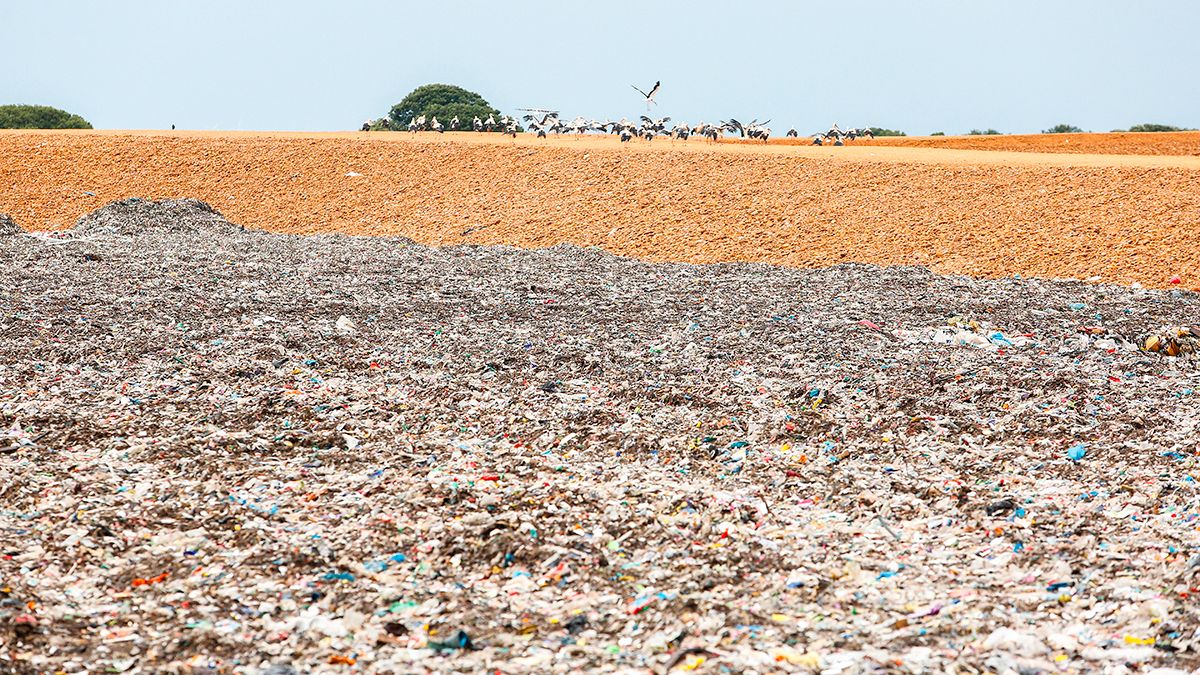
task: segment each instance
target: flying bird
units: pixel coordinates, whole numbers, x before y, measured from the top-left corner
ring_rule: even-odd
[[[648,110],[651,104],[656,104],[654,98],[659,90],[661,85],[661,81],[656,81],[655,85],[651,89],[648,93],[642,90],[635,85],[631,85],[634,89],[644,96],[647,104]]]

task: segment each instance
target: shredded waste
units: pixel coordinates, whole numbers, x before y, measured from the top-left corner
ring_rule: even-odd
[[[80,218],[74,226],[74,233],[81,235],[110,234],[128,236],[138,235],[158,231],[178,233],[205,233],[218,236],[243,232],[246,228],[231,223],[209,204],[195,199],[147,200],[135,197],[112,202]]]
[[[755,264],[650,264],[582,248],[423,247],[402,239],[246,233],[196,202],[114,204],[71,231],[9,238],[0,247],[0,670],[19,672],[700,672],[1180,672],[1200,666],[1200,549],[1198,371],[1192,353],[1148,349],[1147,340],[1200,324],[1197,294],[1022,278],[987,280],[853,264],[806,271]]]

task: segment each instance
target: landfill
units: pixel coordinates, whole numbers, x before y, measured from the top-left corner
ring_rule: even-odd
[[[566,244],[534,251],[498,246],[426,247],[401,238],[245,232],[198,202],[114,204],[70,230],[5,237],[0,250],[0,673],[546,673],[1189,672],[1200,666],[1200,513],[1197,497],[1200,364],[1192,350],[1146,349],[1153,336],[1182,336],[1200,323],[1196,293],[1016,277],[982,280],[912,268],[848,264],[805,270],[758,264],[693,265],[645,262]]]

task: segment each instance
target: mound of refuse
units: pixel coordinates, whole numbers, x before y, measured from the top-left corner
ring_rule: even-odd
[[[359,672],[484,672],[504,662],[507,672],[1041,672],[1182,673],[1200,663],[1200,507],[1195,485],[1200,472],[1200,361],[1187,355],[1200,312],[1199,294],[1015,277],[991,280],[938,275],[925,268],[845,264],[810,271],[756,264],[653,264],[567,244],[534,250],[470,245],[430,247],[370,236],[222,236],[168,233],[76,241],[17,236],[0,247],[0,530],[11,543],[0,549],[0,627],[8,673],[100,671],[197,672],[193,664],[244,664],[244,673],[320,673],[355,662]],[[212,602],[178,603],[202,591]]]
[[[110,234],[128,236],[154,232],[225,235],[245,232],[245,227],[230,222],[217,210],[205,202],[195,199],[146,200],[139,198],[129,198],[112,202],[80,218],[73,229],[79,234]]]
[[[23,231],[8,214],[0,213],[0,236],[11,236],[23,233]]]

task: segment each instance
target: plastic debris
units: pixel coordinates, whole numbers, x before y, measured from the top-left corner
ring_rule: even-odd
[[[0,660],[18,672],[611,672],[1116,672],[1193,668],[1200,643],[1197,362],[1142,349],[1145,336],[1196,324],[1200,306],[1195,294],[1043,280],[946,278],[920,268],[850,265],[807,271],[756,265],[656,265],[569,246],[534,251],[477,247],[433,249],[390,238],[308,237],[146,225],[130,220],[63,234],[14,237],[0,245]]]

